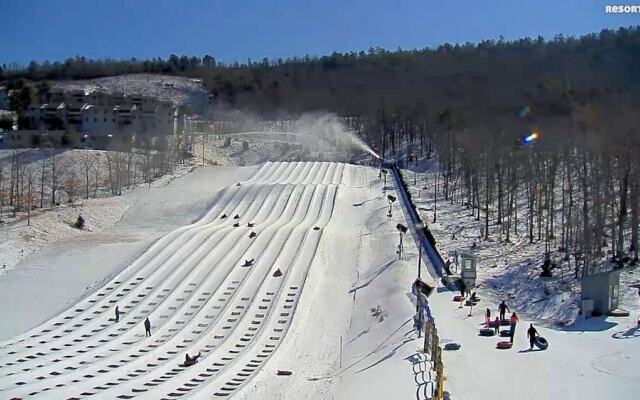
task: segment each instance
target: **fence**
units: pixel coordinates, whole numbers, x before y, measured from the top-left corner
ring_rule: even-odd
[[[426,254],[430,262],[426,263],[428,269],[431,276],[436,279],[442,276],[444,261],[435,246],[435,239],[427,227],[423,224],[411,199],[411,196],[399,170],[395,163],[384,163],[383,166],[391,170],[394,178],[396,191],[401,198],[400,203],[407,219],[412,225],[411,230],[416,244],[423,249],[422,254]],[[442,349],[439,344],[439,339],[434,319],[431,313],[427,301],[425,311],[427,315],[425,326],[424,346],[423,351],[431,356],[433,368],[436,373],[436,382],[433,396],[433,400],[444,400],[444,378],[442,356]]]
[[[430,262],[426,264],[429,271],[433,278],[437,278],[442,276],[444,262],[441,256],[435,246],[435,239],[426,225],[422,221],[418,214],[412,201],[411,196],[396,164],[390,162],[386,162],[382,165],[391,170],[396,185],[395,186],[398,193],[402,198],[401,205],[408,221],[413,226],[411,230],[417,245],[422,247]]]
[[[439,344],[439,337],[437,333],[437,329],[435,326],[435,322],[432,317],[430,320],[426,321],[425,326],[424,346],[423,351],[426,353],[431,355],[432,364],[436,374],[436,382],[433,396],[433,400],[443,400],[444,396],[444,380],[442,356],[442,349]]]

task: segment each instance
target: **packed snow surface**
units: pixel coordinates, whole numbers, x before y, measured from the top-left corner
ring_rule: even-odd
[[[432,399],[435,375],[429,356],[421,352],[422,341],[411,326],[415,304],[409,288],[417,273],[417,250],[409,235],[405,235],[403,255],[397,255],[398,222],[408,226],[399,200],[391,206],[392,216],[388,217],[387,194],[398,195],[390,182],[383,186],[375,169],[333,162],[270,162],[254,168],[205,167],[169,182],[163,187],[125,194],[126,212],[116,224],[102,232],[65,239],[44,247],[0,278],[0,315],[5,339],[0,345],[0,398],[198,399],[225,398],[246,399]],[[453,340],[461,344],[460,350],[443,353],[445,386],[452,399],[585,399],[594,398],[635,399],[640,387],[637,365],[640,334],[633,318],[593,318],[566,329],[538,326],[539,332],[551,342],[548,351],[529,351],[524,331],[530,321],[522,317],[512,350],[496,350],[497,339],[478,336],[484,308],[497,308],[491,296],[481,301],[477,309],[460,308],[452,294],[430,276],[423,262],[421,276],[437,288],[429,299],[442,345]],[[184,366],[185,355],[202,354],[196,365]],[[151,337],[145,337],[144,320],[151,320]],[[122,311],[119,323],[114,321],[115,305]],[[45,308],[35,318],[30,311]]]
[[[394,253],[395,246],[388,241],[389,228],[402,219],[401,212],[392,221],[383,217],[387,206],[374,170],[346,164],[322,162],[266,163],[250,178],[242,179],[213,195],[212,205],[200,220],[173,230],[152,243],[137,240],[135,249],[124,249],[123,253],[140,255],[131,262],[111,251],[100,255],[73,240],[47,254],[52,260],[66,258],[72,263],[84,259],[74,253],[88,251],[85,261],[100,265],[112,257],[120,264],[129,264],[97,290],[41,325],[3,342],[0,360],[0,389],[3,398],[173,398],[186,395],[191,398],[228,397],[235,394],[252,397],[249,393],[265,394],[266,398],[296,398],[300,395],[330,399],[341,376],[370,370],[386,358],[405,367],[402,373],[406,394],[413,394],[411,364],[403,359],[415,353],[415,346],[409,343],[415,336],[408,322],[413,305],[405,293],[412,275]],[[394,289],[384,296],[365,289],[382,273]],[[182,366],[186,355],[202,353],[199,363],[189,367]],[[4,309],[2,317],[4,321],[19,320],[23,314]],[[144,319],[150,317],[153,336],[145,337]],[[42,265],[27,283],[36,282],[47,266]],[[277,369],[292,370],[292,376],[276,376]],[[122,313],[119,323],[113,320],[116,304]],[[352,363],[355,350],[368,353]],[[124,230],[114,233],[119,240],[127,241]],[[352,323],[361,332],[353,336],[348,327]],[[24,268],[20,265],[7,276],[16,276]],[[5,280],[5,288],[23,285]],[[360,260],[367,263],[360,276]],[[371,247],[377,243],[384,250],[380,252]],[[359,313],[358,319],[351,321],[353,311]],[[156,205],[146,212],[159,213]],[[400,343],[405,346],[400,353],[395,348]],[[360,257],[364,246],[370,254]],[[146,229],[139,226],[128,233]],[[375,316],[369,308],[379,308]],[[277,377],[279,381],[263,386]]]

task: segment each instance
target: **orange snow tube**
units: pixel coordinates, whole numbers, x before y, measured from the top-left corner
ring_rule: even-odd
[[[497,343],[497,348],[500,349],[508,349],[512,348],[512,343],[508,341],[501,341]]]

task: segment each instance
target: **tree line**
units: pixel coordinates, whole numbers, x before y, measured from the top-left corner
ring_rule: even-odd
[[[484,222],[483,238],[488,239],[497,231],[511,242],[513,235],[524,235],[532,242],[544,240],[547,260],[559,255],[563,260],[573,259],[577,273],[587,274],[606,255],[619,264],[638,259],[638,230],[640,191],[638,115],[640,80],[640,31],[639,27],[606,30],[580,37],[526,38],[513,41],[494,40],[421,49],[392,51],[376,48],[359,52],[224,64],[207,55],[203,58],[171,55],[168,59],[114,61],[110,60],[87,60],[79,56],[62,63],[31,64],[27,68],[2,72],[10,84],[26,79],[31,80],[68,78],[75,79],[139,72],[161,73],[200,78],[219,106],[248,111],[268,119],[292,118],[306,111],[325,110],[343,116],[347,124],[386,158],[412,159],[436,157],[439,169],[436,200],[458,202],[470,208],[478,220]],[[526,146],[520,139],[535,132],[540,137]]]
[[[146,185],[150,187],[154,180],[174,171],[177,165],[184,162],[184,156],[178,152],[179,146],[169,138],[163,136],[121,140],[113,144],[108,151],[82,150],[68,150],[59,147],[42,145],[41,148],[4,150],[0,163],[0,221],[7,217],[12,218],[25,215],[29,218],[32,210],[58,206],[64,203],[72,204],[81,199],[122,195],[124,190]]]

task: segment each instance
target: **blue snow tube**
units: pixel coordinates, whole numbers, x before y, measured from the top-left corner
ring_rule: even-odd
[[[545,350],[548,348],[549,344],[547,340],[543,337],[539,336],[537,336],[534,341],[534,345],[541,350]]]

